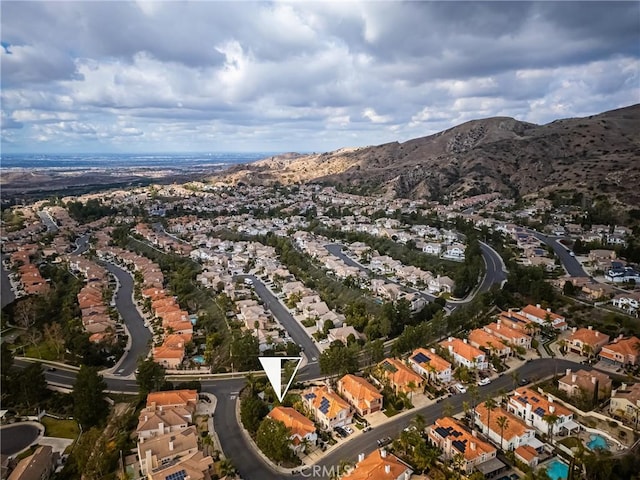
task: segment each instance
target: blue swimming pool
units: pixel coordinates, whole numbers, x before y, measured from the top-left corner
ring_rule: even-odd
[[[600,435],[595,434],[590,436],[590,440],[587,444],[587,446],[590,450],[603,449],[607,449],[608,445],[605,438]]]
[[[193,361],[196,363],[200,364],[204,364],[205,362],[205,360],[203,356],[202,355],[198,355],[194,357],[193,356]]]
[[[557,459],[553,459],[546,467],[547,474],[551,480],[564,480],[568,479],[568,472],[569,468],[568,465],[564,463]]]

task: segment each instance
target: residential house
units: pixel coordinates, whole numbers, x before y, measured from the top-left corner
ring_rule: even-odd
[[[185,389],[181,390],[163,391],[148,393],[146,407],[156,407],[160,408],[181,406],[186,408],[193,415],[195,411],[198,400],[198,395],[197,390],[190,390]],[[193,421],[190,417],[188,421]]]
[[[365,457],[364,453],[359,455],[355,468],[342,477],[342,480],[409,480],[413,472],[410,467],[395,456],[389,453],[384,449],[377,449]]]
[[[450,353],[455,365],[463,365],[467,368],[481,370],[486,370],[488,366],[487,358],[485,353],[479,349],[469,344],[467,339],[462,340],[454,337],[450,337],[445,341],[440,342],[439,345]]]
[[[492,445],[478,438],[463,427],[461,423],[450,417],[444,417],[436,420],[434,424],[428,427],[427,431],[428,435],[428,441],[442,450],[443,456],[446,460],[450,460],[459,455],[464,460],[461,466],[463,471],[469,474],[479,465],[490,460],[495,458],[497,454],[497,449]]]
[[[338,381],[338,393],[355,409],[358,414],[362,416],[381,410],[383,406],[383,397],[376,387],[363,378],[352,374],[347,374]]]
[[[268,417],[274,420],[282,422],[291,432],[291,437],[292,442],[291,447],[296,454],[305,450],[305,443],[312,445],[316,445],[317,439],[316,427],[312,421],[291,407],[276,406],[269,412]]]
[[[202,452],[198,451],[191,454],[186,455],[174,462],[172,461],[163,466],[161,466],[148,473],[147,478],[149,480],[185,479],[192,480],[211,480],[212,476],[210,471],[214,464],[212,457],[205,456]]]
[[[634,336],[627,338],[622,338],[621,336],[602,348],[599,354],[600,359],[609,361],[616,364],[625,365],[638,365],[640,356],[640,339]]]
[[[483,329],[473,329],[468,336],[468,340],[471,345],[484,351],[489,353],[489,355],[494,355],[500,357],[508,357],[511,353],[511,348],[502,339]]]
[[[343,426],[352,422],[352,416],[349,404],[334,392],[330,387],[324,386],[320,387],[312,387],[302,392],[302,400],[304,405],[312,415],[316,421],[326,429],[331,429],[338,426]]]
[[[623,418],[633,422],[636,430],[640,421],[640,383],[637,383],[629,385],[623,383],[620,388],[612,391],[609,407],[609,412],[613,415],[619,418]]]
[[[328,338],[330,342],[338,340],[347,345],[349,336],[353,335],[356,340],[361,337],[360,336],[359,332],[353,327],[349,325],[341,327],[329,329],[328,334]]]
[[[178,432],[172,432],[147,439],[140,438],[137,445],[138,457],[140,464],[140,469],[143,475],[147,475],[154,470],[177,458],[193,454],[198,451],[198,434],[195,426],[190,426]]]
[[[436,354],[433,348],[429,350],[422,348],[418,348],[412,352],[408,359],[411,366],[417,373],[425,377],[431,381],[445,383],[451,382],[452,374],[452,365],[446,360]]]
[[[483,327],[485,331],[503,340],[510,345],[523,347],[530,350],[532,338],[521,330],[510,327],[500,319]]]
[[[611,300],[613,305],[616,307],[626,311],[632,315],[637,315],[638,310],[640,310],[640,292],[638,291],[631,292],[619,293]]]
[[[528,305],[521,310],[520,313],[532,321],[542,326],[548,325],[555,329],[561,330],[565,330],[567,327],[566,319],[562,316],[551,311],[549,308],[545,309],[541,308],[540,304],[534,305]]]
[[[409,393],[421,389],[424,383],[424,379],[400,360],[393,358],[387,358],[378,364],[378,371],[395,392],[400,392]]]
[[[503,408],[497,408],[489,412],[484,402],[476,406],[475,413],[475,424],[480,427],[481,432],[491,440],[495,444],[500,446],[505,451],[510,450],[512,451],[521,446],[529,444],[535,437],[535,429],[529,426],[521,419],[510,413]],[[499,419],[501,416],[507,419],[504,430],[501,429]]]
[[[138,424],[136,431],[139,438],[149,438],[159,435],[163,435],[167,433],[179,431],[187,427],[192,416],[192,412],[183,406],[157,407],[152,406],[144,409],[140,412]]]
[[[589,371],[581,370],[574,372],[570,369],[566,369],[566,375],[559,379],[558,384],[559,390],[565,392],[571,397],[583,394],[589,399],[594,398],[596,387],[598,390],[597,400],[601,400],[609,397],[612,389],[612,382],[609,376],[596,370]]]
[[[516,459],[526,464],[531,468],[537,468],[540,458],[540,453],[536,449],[529,445],[521,445],[515,449],[514,453]]]
[[[573,414],[570,410],[554,401],[552,396],[546,396],[528,388],[518,389],[510,396],[507,408],[508,411],[523,419],[527,425],[532,426],[542,433],[547,434],[550,428],[553,435],[557,434],[562,430],[569,432],[579,430],[579,426],[573,419]],[[544,419],[550,419],[551,414],[557,416],[557,421],[551,425]]]
[[[8,477],[8,480],[46,480],[50,478],[53,472],[58,454],[54,454],[51,446],[45,445],[37,448],[33,454],[19,461],[16,467]]]
[[[583,328],[577,329],[574,327],[572,332],[566,342],[568,350],[574,353],[587,356],[597,355],[600,351],[609,341],[609,336],[598,331],[589,326],[588,328]]]

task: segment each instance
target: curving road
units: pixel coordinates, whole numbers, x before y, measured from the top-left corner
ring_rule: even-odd
[[[507,279],[507,272],[503,261],[499,254],[487,244],[480,242],[480,246],[486,267],[485,273],[478,287],[467,298],[459,300],[448,300],[444,308],[452,311],[461,305],[470,302],[479,293],[487,291],[494,285],[498,285],[502,286]],[[380,278],[385,278],[388,282],[396,284],[421,295],[426,301],[431,302],[437,298],[437,296],[407,286],[401,283],[373,273],[368,269],[348,256],[342,251],[343,245],[338,243],[331,243],[324,246],[330,253],[340,259],[349,266],[356,267],[367,273]]]
[[[133,299],[134,283],[132,276],[125,270],[111,263],[105,262],[101,264],[111,273],[115,276],[118,282],[118,287],[115,296],[115,300],[116,306],[123,320],[126,324],[130,339],[130,346],[125,352],[114,375],[128,376],[134,373],[137,367],[138,358],[146,356],[150,348],[150,342],[152,335],[149,329],[144,326],[145,321],[137,309]]]
[[[589,277],[589,275],[585,272],[580,263],[575,257],[570,255],[570,250],[559,242],[563,239],[568,239],[564,237],[552,236],[548,236],[535,230],[525,229],[531,234],[535,236],[539,240],[552,248],[567,272],[572,277]]]
[[[30,422],[28,423],[20,423],[3,426],[0,430],[0,453],[3,455],[14,455],[19,452],[28,447],[37,439],[40,434],[41,430],[36,422]]]

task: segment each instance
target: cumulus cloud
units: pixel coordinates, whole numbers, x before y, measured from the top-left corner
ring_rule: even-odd
[[[227,149],[319,151],[347,146],[379,143],[430,134],[474,118],[501,115],[544,124],[559,117],[585,115],[640,102],[638,2],[452,2],[269,2],[41,2],[4,2],[2,20],[2,138],[10,150],[77,148],[93,150],[127,147],[133,150],[214,150]]]

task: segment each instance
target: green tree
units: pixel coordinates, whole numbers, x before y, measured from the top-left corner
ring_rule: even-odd
[[[490,428],[490,420],[491,412],[497,408],[497,404],[495,400],[493,398],[489,397],[485,402],[485,407],[487,410],[488,415],[487,420],[487,424],[489,430]]]
[[[290,430],[286,427],[284,423],[270,418],[265,418],[260,425],[256,434],[256,443],[263,453],[275,462],[279,464],[285,461],[293,460],[294,454],[290,447],[292,442],[290,438],[291,434]]]
[[[107,387],[102,377],[98,373],[98,368],[85,366],[83,365],[78,372],[72,393],[74,408],[74,416],[84,428],[89,428],[98,425],[105,419],[108,414],[108,405],[104,397],[104,391]]]
[[[267,405],[256,395],[249,395],[241,400],[241,419],[244,426],[253,436],[256,433],[262,421],[268,412],[269,411]]]
[[[357,355],[358,355],[360,348],[357,344],[353,344],[348,347],[339,341],[334,341],[329,348],[321,353],[319,362],[321,373],[328,375],[351,373],[355,372],[359,368]]]
[[[167,383],[165,379],[165,369],[160,365],[151,359],[147,359],[139,362],[138,365],[138,371],[136,377],[136,379],[141,397],[145,397],[149,392],[158,391],[164,389]]]
[[[503,444],[503,439],[504,431],[509,425],[509,420],[505,415],[498,417],[496,421],[499,428],[500,428],[501,434],[501,439],[500,446],[504,451]]]
[[[260,367],[258,358],[259,354],[259,341],[249,332],[244,333],[235,335],[232,341],[231,346],[232,362],[233,366],[236,371],[243,371],[254,370]]]
[[[25,405],[29,408],[34,407],[44,400],[49,396],[50,392],[47,388],[47,384],[42,367],[40,363],[30,363],[27,367],[22,370],[15,370],[11,371],[10,379],[9,383],[13,392],[13,398],[20,404]]]

